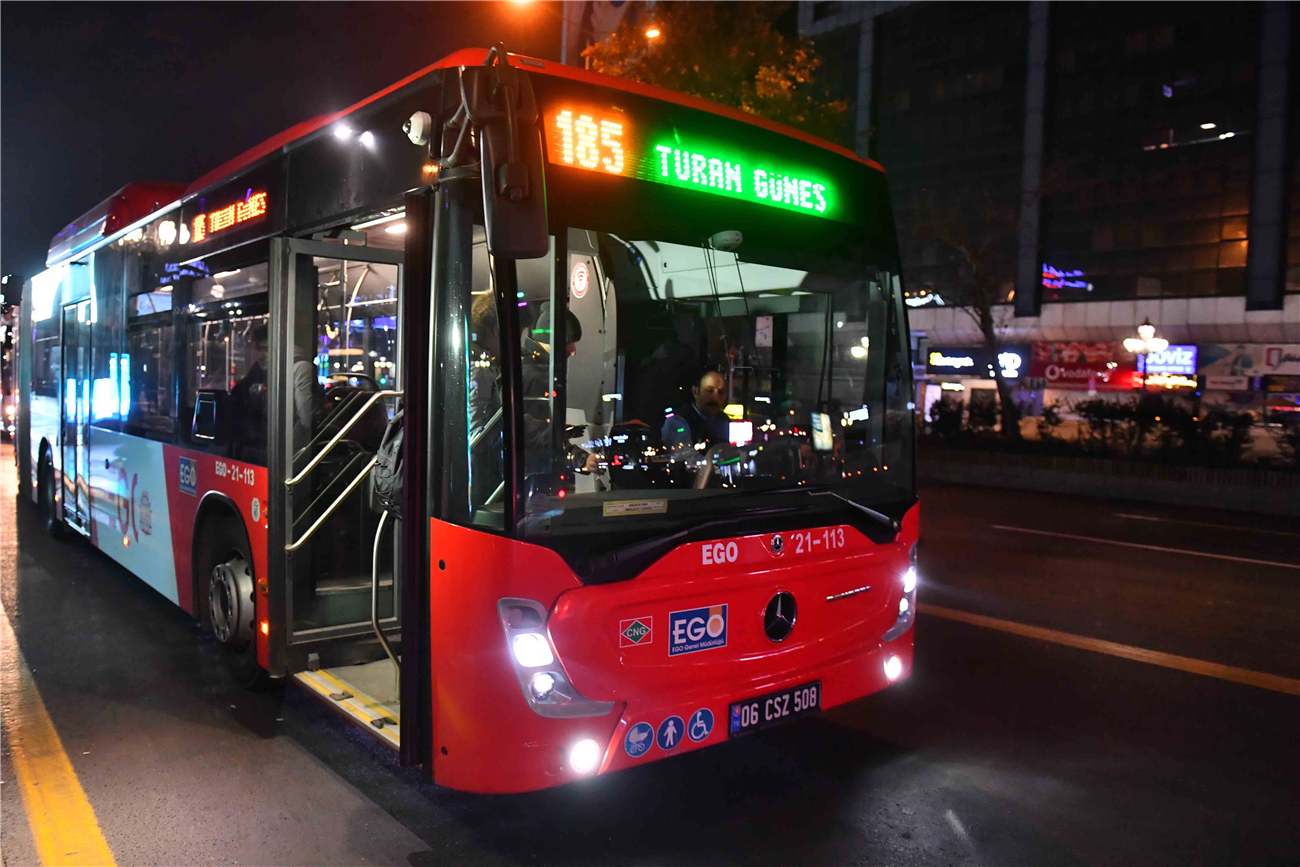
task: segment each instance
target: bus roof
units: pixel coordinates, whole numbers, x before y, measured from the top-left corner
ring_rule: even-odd
[[[508,53],[510,65],[526,70],[620,90],[711,113],[754,125],[809,143],[882,172],[884,167],[872,160],[865,159],[848,149],[812,135],[758,116],[696,97],[627,79],[602,74],[555,62]],[[227,179],[271,154],[345,117],[371,103],[437,70],[454,67],[480,65],[487,56],[487,49],[467,48],[453,53],[341,111],[321,115],[300,123],[265,141],[203,175],[184,191],[187,197]]]
[[[47,256],[47,267],[68,257],[92,243],[172,202],[187,198],[228,179],[273,154],[439,69],[482,64],[487,55],[487,49],[469,48],[455,52],[342,110],[317,116],[294,125],[206,173],[189,185],[142,182],[131,182],[69,224],[52,239]],[[802,131],[723,105],[663,88],[550,61],[507,53],[510,64],[529,71],[624,91],[743,122],[812,144],[825,150],[883,172],[883,167],[873,160],[863,158],[848,149]]]

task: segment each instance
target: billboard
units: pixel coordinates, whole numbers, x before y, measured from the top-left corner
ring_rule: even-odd
[[[1136,365],[1136,356],[1124,350],[1121,344],[1113,342],[1034,342],[1028,375],[1042,381],[1049,388],[1072,389],[1094,391],[1120,391],[1141,388],[1141,378]]]
[[[1203,375],[1252,377],[1276,375],[1300,375],[1300,344],[1202,344],[1200,348],[1198,373]]]
[[[925,358],[927,374],[936,376],[959,377],[994,378],[993,361],[989,352],[983,347],[931,348]],[[1004,379],[1015,380],[1027,375],[1030,351],[1027,345],[1007,345],[999,348],[997,358]]]

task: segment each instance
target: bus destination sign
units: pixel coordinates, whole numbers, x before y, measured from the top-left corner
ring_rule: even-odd
[[[835,219],[838,211],[834,185],[816,172],[743,147],[694,139],[676,130],[650,135],[640,133],[626,113],[560,104],[545,112],[549,162],[561,165],[720,195],[755,203]]]

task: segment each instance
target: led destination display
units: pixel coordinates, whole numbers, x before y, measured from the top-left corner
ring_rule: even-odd
[[[762,153],[733,143],[719,142],[678,129],[650,131],[639,129],[634,117],[616,110],[561,104],[545,111],[549,162],[561,165],[674,186],[833,219],[839,217],[837,189],[832,181],[814,169],[802,166],[778,153]]]

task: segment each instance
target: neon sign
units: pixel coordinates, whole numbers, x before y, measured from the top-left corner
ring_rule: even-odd
[[[836,211],[835,189],[827,180],[802,167],[788,164],[778,156],[750,151],[731,144],[695,140],[675,127],[669,135],[637,135],[637,129],[623,113],[567,106],[546,111],[548,158],[552,163],[604,174],[626,177],[740,199],[750,202],[829,217]]]
[[[1042,271],[1042,284],[1045,288],[1054,289],[1083,289],[1087,291],[1092,291],[1094,285],[1078,278],[1082,278],[1084,273],[1080,270],[1061,270],[1043,262]]]
[[[970,356],[948,356],[939,351],[931,351],[928,358],[930,366],[941,367],[962,368],[973,367],[975,363],[974,358]]]
[[[1171,345],[1161,352],[1152,352],[1144,358],[1139,356],[1137,360],[1137,368],[1140,372],[1144,371],[1149,374],[1168,374],[1194,378],[1197,372],[1197,347],[1193,345]]]
[[[197,215],[193,218],[190,239],[195,243],[202,242],[207,237],[236,225],[265,215],[267,211],[267,192],[250,193],[245,201],[237,202],[215,211]],[[185,243],[183,233],[181,243]]]

